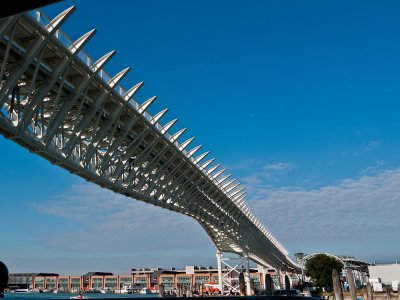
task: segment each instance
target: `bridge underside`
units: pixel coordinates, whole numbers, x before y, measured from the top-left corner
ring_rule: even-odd
[[[133,97],[143,83],[138,83],[127,91],[118,84],[128,72],[128,67],[111,78],[102,68],[112,57],[115,52],[110,52],[96,61],[92,60],[82,49],[95,33],[93,29],[74,42],[59,28],[74,10],[72,6],[51,21],[39,12],[0,20],[0,130],[1,134],[49,161],[87,180],[126,196],[190,216],[201,224],[220,251],[242,255],[246,253],[256,263],[281,269],[298,267],[290,259],[286,250],[251,213],[244,201],[244,192],[240,185],[210,160],[204,161],[209,152],[197,155],[201,145],[187,150],[193,139],[180,143],[179,139],[186,129],[180,130],[173,134],[168,133],[177,120],[160,125],[167,109],[151,117],[146,110],[156,98],[152,97],[140,105]]]

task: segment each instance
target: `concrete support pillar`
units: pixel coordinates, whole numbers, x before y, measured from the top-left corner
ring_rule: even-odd
[[[364,300],[370,300],[368,296],[367,288],[365,285],[362,289],[363,297]]]
[[[244,276],[246,287],[246,295],[248,296],[252,295],[252,293],[250,285],[250,278],[249,261],[248,255],[247,252],[244,256],[245,262],[245,276]]]
[[[286,273],[285,278],[285,285],[286,295],[289,296],[290,296],[290,291],[291,287],[289,277]]]
[[[277,268],[276,270],[278,278],[278,283],[279,289],[282,289],[283,284],[282,279],[282,272],[280,268]]]
[[[240,296],[246,296],[246,287],[244,278],[245,276],[243,272],[242,271],[239,275],[239,288]]]
[[[179,297],[183,297],[183,288],[181,284],[178,284],[177,295]]]
[[[357,298],[356,290],[355,281],[353,274],[353,270],[350,268],[346,268],[347,280],[349,284],[350,289],[351,297],[352,300],[356,300]]]
[[[367,282],[367,286],[366,284],[368,296],[368,300],[373,300],[373,292],[372,287],[370,282]],[[400,293],[399,294],[400,296]]]
[[[223,290],[222,273],[222,253],[219,251],[217,251],[216,256],[217,256],[217,260],[218,276],[218,286],[222,296],[223,294]]]
[[[338,300],[343,300],[343,295],[340,281],[339,276],[339,275],[336,269],[333,269],[332,276],[333,282],[333,286],[335,295],[335,299]]]
[[[265,277],[266,279],[266,271],[264,266],[262,266],[262,278],[264,287],[266,290],[266,282]]]
[[[301,262],[301,283],[304,284],[305,280],[305,278],[304,267],[305,263],[303,259]]]
[[[164,297],[164,286],[165,285],[161,284],[159,286],[159,297],[162,297],[160,298]]]
[[[266,274],[264,278],[265,278],[265,295],[270,296],[274,295],[273,294],[273,282],[270,274]]]

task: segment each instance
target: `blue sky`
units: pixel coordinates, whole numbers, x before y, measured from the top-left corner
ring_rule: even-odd
[[[129,65],[133,68],[122,84],[126,89],[140,81],[146,82],[136,99],[141,102],[154,95],[159,97],[150,110],[154,114],[167,106],[170,110],[163,122],[179,117],[175,130],[185,127],[189,130],[182,139],[192,136],[247,187],[248,203],[258,217],[286,247],[290,253],[324,251],[355,256],[368,261],[393,261],[400,258],[398,207],[400,195],[400,120],[398,116],[400,89],[400,37],[397,33],[400,26],[400,3],[396,1],[171,1],[96,1],[63,1],[45,9],[46,14],[54,16],[71,5],[77,5],[77,10],[62,28],[74,39],[95,27],[98,31],[85,49],[95,59],[114,49],[118,53],[105,68],[113,75]],[[2,244],[0,257],[13,272],[25,271],[75,273],[99,270],[128,273],[131,267],[158,266],[215,265],[215,248],[200,226],[188,218],[114,194],[76,177],[0,137],[0,171]]]

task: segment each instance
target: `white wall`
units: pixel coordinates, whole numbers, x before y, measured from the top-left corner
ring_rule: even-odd
[[[400,264],[388,264],[386,265],[368,266],[370,277],[371,279],[376,278],[381,278],[381,282],[385,284],[391,284],[393,280],[400,280]]]

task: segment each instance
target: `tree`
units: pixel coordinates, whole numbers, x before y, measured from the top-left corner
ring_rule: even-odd
[[[305,267],[306,271],[305,274],[313,279],[317,287],[332,288],[333,285],[332,280],[332,270],[335,269],[340,273],[343,267],[342,262],[330,256],[323,254],[318,254],[306,261]]]

